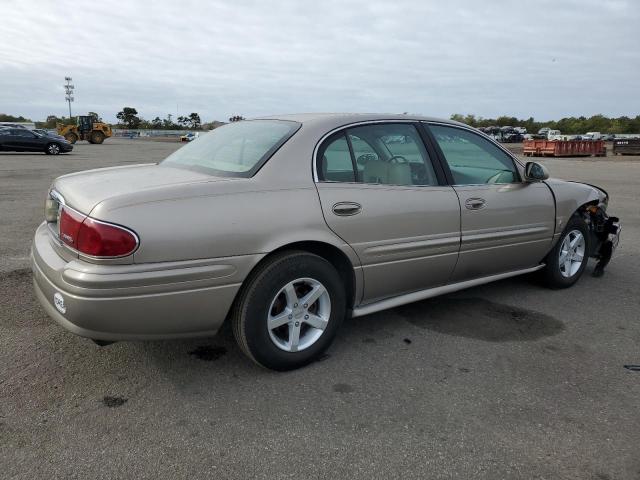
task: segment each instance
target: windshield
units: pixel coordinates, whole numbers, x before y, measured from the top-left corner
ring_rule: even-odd
[[[218,176],[251,177],[277,149],[297,131],[300,126],[297,122],[274,120],[253,120],[236,122],[217,128],[211,132],[200,136],[165,159],[160,165],[191,169]]]

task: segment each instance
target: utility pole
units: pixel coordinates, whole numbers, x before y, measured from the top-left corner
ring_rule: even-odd
[[[74,100],[74,95],[73,97],[74,89],[75,88],[73,84],[71,84],[72,78],[70,77],[65,77],[66,84],[64,85],[65,91],[65,98],[68,103],[69,111],[69,118],[70,120],[72,116],[71,109],[71,104]]]

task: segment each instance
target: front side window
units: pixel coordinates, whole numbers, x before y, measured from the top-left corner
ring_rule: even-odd
[[[512,158],[488,140],[474,133],[464,129],[438,125],[428,125],[444,155],[456,185],[501,184],[519,182],[519,176]]]
[[[411,186],[438,185],[437,179],[427,152],[414,125],[401,123],[403,124],[375,124],[346,129],[346,134],[349,144],[336,138],[328,140],[329,145],[321,147],[318,160],[320,165],[320,180],[334,181],[355,181],[360,183]],[[325,153],[331,150],[336,143],[335,150],[341,152],[341,164],[345,170],[349,167],[348,158],[356,168],[351,167],[349,174],[339,174],[333,166],[338,161]],[[351,151],[345,149],[350,143]]]
[[[296,122],[276,120],[252,120],[232,123],[215,129],[211,132],[201,136],[175,152],[159,164],[163,166],[176,167],[191,169],[218,176],[249,177],[253,175],[274,152],[298,130],[300,124]]]

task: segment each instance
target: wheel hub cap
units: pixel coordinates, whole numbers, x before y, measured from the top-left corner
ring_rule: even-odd
[[[326,328],[331,315],[331,304],[328,292],[320,282],[311,278],[300,278],[285,285],[276,295],[270,305],[267,321],[267,326],[270,338],[276,346],[282,350],[290,352],[298,352],[310,347],[319,339]]]
[[[586,243],[583,234],[578,230],[572,230],[564,237],[559,254],[559,266],[562,277],[569,278],[575,275],[579,270],[584,260]]]

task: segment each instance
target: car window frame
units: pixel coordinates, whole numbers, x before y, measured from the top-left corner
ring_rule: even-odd
[[[380,119],[382,120],[372,120],[347,124],[335,128],[323,135],[316,144],[313,154],[313,178],[315,183],[338,184],[381,187],[390,188],[421,188],[440,187],[449,185],[445,170],[442,167],[440,159],[437,152],[429,140],[421,121],[392,119],[388,120]],[[358,172],[356,160],[348,130],[371,125],[379,125],[381,124],[391,125],[396,124],[408,124],[414,127],[423,146],[427,154],[427,159],[430,163],[436,176],[437,184],[433,185],[406,185],[371,183],[363,182],[358,181],[357,172]],[[336,138],[342,135],[346,138],[351,158],[354,182],[349,182],[335,181],[322,179],[321,162],[320,153],[325,151],[327,146],[336,139]]]
[[[431,121],[422,121],[421,123],[427,136],[429,141],[437,152],[439,162],[444,170],[449,185],[458,187],[471,186],[512,185],[516,185],[526,183],[523,178],[522,171],[523,166],[519,160],[514,155],[514,154],[486,134],[471,127],[443,122]],[[510,159],[519,180],[515,182],[502,183],[498,184],[483,183],[471,184],[456,184],[452,173],[443,151],[440,147],[433,133],[430,129],[430,125],[441,126],[462,130],[478,136],[495,146],[504,153]]]

